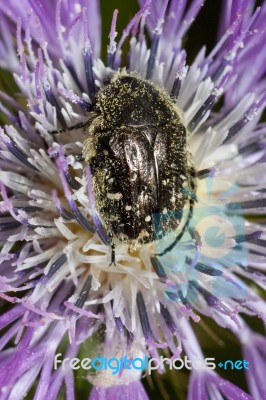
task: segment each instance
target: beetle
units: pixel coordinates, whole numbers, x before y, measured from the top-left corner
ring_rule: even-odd
[[[189,223],[193,210],[193,205],[195,201],[196,175],[187,146],[187,131],[172,100],[169,95],[150,81],[145,80],[136,74],[119,71],[113,77],[98,93],[88,121],[80,125],[85,127],[86,137],[83,146],[83,156],[85,165],[89,165],[92,173],[92,182],[96,208],[105,230],[110,238],[113,247],[113,237],[128,244],[132,250],[143,244],[150,243],[164,237],[167,233],[172,232],[182,225],[181,231],[172,243],[157,255],[162,256],[172,249],[183,235]],[[185,207],[189,210],[186,219],[183,215]]]

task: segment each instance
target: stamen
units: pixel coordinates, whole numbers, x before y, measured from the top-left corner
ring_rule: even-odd
[[[227,136],[225,140],[224,139],[224,143],[226,143],[232,139],[246,124],[250,121],[250,119],[248,115],[248,113],[245,113],[243,117],[238,121],[230,128]]]
[[[196,113],[188,125],[188,130],[192,133],[195,129],[200,123],[203,120],[207,113],[209,113],[212,108],[218,99],[223,93],[223,89],[228,79],[229,75],[229,71],[226,70],[225,74],[222,77],[219,82],[215,87],[210,95],[204,103]]]
[[[131,331],[127,330],[127,346],[130,347],[134,340],[134,335]]]
[[[17,51],[21,60],[22,55],[24,52],[24,47],[22,43],[21,33],[22,33],[21,23],[21,19],[20,16],[17,20],[17,30],[16,34],[17,44]]]
[[[229,129],[228,134],[223,143],[228,143],[233,138],[234,138],[237,133],[250,121],[251,121],[258,112],[261,107],[262,107],[266,100],[266,95],[263,95],[257,102],[252,104],[242,118],[238,121]]]
[[[75,306],[81,308],[82,308],[89,294],[91,288],[92,276],[93,275],[89,275],[80,293],[80,294],[77,299],[75,303]]]
[[[150,56],[148,62],[146,77],[147,80],[151,79],[152,77],[155,64],[156,56],[157,54],[160,37],[160,35],[156,34],[155,34],[153,38],[150,50]]]
[[[225,59],[230,59],[228,60],[234,59],[237,53],[237,49],[242,47],[243,41],[243,40],[247,35],[251,27],[257,18],[259,14],[260,8],[257,8],[254,13],[250,18],[244,29],[241,29],[240,23],[238,28],[233,36],[229,38],[229,44],[231,47],[229,52],[225,57]],[[246,14],[243,9],[242,13],[240,12],[239,18],[236,19],[236,26],[238,21],[241,22],[244,20]]]
[[[124,326],[122,322],[120,317],[115,317],[114,315],[114,321],[115,319],[116,326],[119,332],[122,333],[124,332]]]
[[[185,66],[186,60],[186,55],[185,51],[182,51],[181,54],[181,59],[177,70],[175,79],[172,87],[170,96],[175,100],[177,100],[178,99],[182,81],[186,75],[187,69]],[[171,66],[170,70],[172,69],[172,67]],[[174,59],[173,57],[173,61],[174,63]],[[170,75],[170,71],[169,72]]]
[[[77,190],[79,190],[81,187],[80,183],[71,175],[68,169],[65,172],[65,176],[67,180],[67,181],[72,189]]]
[[[238,149],[239,154],[243,155],[254,154],[260,151],[264,150],[265,146],[265,143],[261,142],[256,142],[258,143],[251,143],[243,146]]]
[[[258,239],[256,240],[256,244],[258,244],[260,246],[265,248],[266,246],[266,240]]]
[[[165,293],[168,297],[169,299],[173,301],[177,301],[179,300],[177,294],[173,292],[167,291]]]
[[[57,35],[62,49],[65,49],[65,42],[63,36],[64,27],[61,20],[61,15],[62,9],[61,11],[62,5],[62,0],[57,0],[56,5],[55,12],[56,30]]]
[[[80,107],[86,111],[91,111],[92,109],[92,105],[79,96],[72,91],[74,90],[69,90],[65,89],[61,83],[59,81],[58,88],[58,92],[68,99],[74,104],[78,104]]]
[[[44,82],[43,86],[45,93],[47,99],[50,104],[55,107],[57,115],[57,117],[62,127],[66,129],[67,128],[67,124],[60,108],[56,98],[55,97],[48,82]]]
[[[81,93],[83,90],[83,89],[77,74],[76,70],[71,61],[67,58],[64,59],[67,69],[68,67],[68,69],[76,84],[80,91]],[[79,20],[79,17],[78,18]]]
[[[256,231],[250,234],[244,235],[238,235],[234,237],[235,240],[238,244],[244,242],[249,242],[256,241],[257,244],[257,242],[266,243],[262,240],[260,240],[260,239],[264,232],[259,230],[260,231]]]
[[[87,29],[88,23],[86,13],[86,9],[84,9],[83,12],[83,34],[84,38],[83,51],[83,57],[84,61],[86,78],[88,91],[89,96],[92,103],[96,102],[95,101],[96,91],[95,81],[93,71],[93,56],[92,52],[91,43],[88,37]]]
[[[165,272],[163,267],[159,260],[155,257],[151,257],[150,259],[153,267],[155,271],[159,277],[161,282],[166,283],[168,277],[167,276],[166,272]]]
[[[179,77],[176,77],[173,84],[170,95],[174,100],[177,100],[178,98],[181,86],[181,81]]]
[[[7,194],[6,188],[4,184],[1,182],[0,181],[0,186],[1,190],[0,191],[5,204],[6,208],[14,219],[18,221],[21,224],[29,228],[35,228],[37,227],[30,224],[28,219],[21,216],[19,213],[17,208],[13,206]]]
[[[167,326],[172,333],[175,333],[177,331],[177,327],[167,307],[160,303],[160,311]]]
[[[219,312],[230,317],[236,324],[239,328],[239,322],[234,312],[215,296],[209,292],[209,291],[202,287],[197,283],[193,281],[190,281],[191,285],[200,293],[201,293],[205,300],[209,306],[214,308],[215,309]]]
[[[8,222],[1,222],[1,218],[0,221],[0,232],[8,230],[17,228],[18,227],[22,225],[17,221],[13,221],[15,220]]]
[[[69,204],[74,214],[76,219],[81,226],[86,230],[90,232],[94,232],[94,228],[93,227],[82,214],[80,210],[78,208],[76,204],[73,199],[69,199]]]
[[[116,325],[117,328],[120,334],[125,333],[127,338],[127,345],[130,346],[133,341],[134,337],[133,333],[128,330],[122,322],[121,318],[114,315],[113,315]],[[113,300],[111,300],[111,305],[113,308]]]
[[[54,190],[52,192],[53,201],[59,214],[65,219],[68,220],[73,220],[75,217],[73,213],[71,213],[64,208],[61,203],[58,197],[57,192],[58,191]]]
[[[175,40],[177,44],[180,44],[181,39],[185,34],[190,27],[195,18],[203,5],[205,0],[195,0],[191,3],[190,7],[182,19],[183,21],[181,26],[179,30],[178,29],[178,34],[176,35]]]
[[[122,37],[121,38],[118,43],[117,47],[116,52],[115,68],[118,68],[119,64],[117,55],[119,54],[123,44],[130,33],[134,28],[135,26],[135,31],[138,23],[140,19],[145,19],[148,13],[150,8],[151,0],[146,0],[146,1],[144,5],[135,15],[131,20],[123,31]]]
[[[153,340],[153,337],[149,321],[145,305],[142,293],[139,291],[138,290],[137,297],[137,303],[139,314],[141,324],[143,333],[146,340],[149,342]]]
[[[27,12],[26,19],[25,39],[25,42],[27,46],[27,50],[31,60],[32,64],[34,64],[36,59],[35,56],[32,46],[32,38],[30,32],[31,18],[32,14],[32,10],[28,10]]]
[[[221,77],[224,72],[225,68],[229,66],[233,59],[235,58],[237,49],[240,45],[243,38],[244,31],[242,29],[242,34],[238,37],[237,37],[245,16],[245,12],[239,14],[238,18],[234,20],[234,21],[228,29],[227,27],[225,34],[221,38],[218,43],[211,52],[205,61],[208,63],[210,62],[222,47],[223,44],[227,41],[226,49],[226,53],[221,61],[218,65],[214,62],[216,69],[211,74],[212,81],[215,82]],[[210,70],[212,70],[214,66],[210,65]]]
[[[67,260],[67,258],[66,254],[62,254],[51,266],[47,274],[43,276],[43,277],[41,280],[42,284],[44,284],[58,271],[60,267],[64,265]]]
[[[113,69],[116,50],[116,43],[115,39],[117,35],[116,29],[116,25],[118,13],[118,10],[116,9],[113,14],[112,22],[111,26],[111,30],[109,36],[110,41],[107,50],[107,63],[109,67]]]
[[[189,123],[188,126],[188,130],[191,132],[195,131],[194,130],[207,113],[212,108],[216,101],[217,98],[218,97],[213,94],[211,94],[201,107],[193,118]]]
[[[147,80],[151,79],[152,77],[156,59],[159,43],[161,37],[162,31],[162,26],[164,22],[164,18],[167,7],[169,0],[165,0],[162,9],[161,14],[158,20],[157,24],[155,28],[151,46],[150,50],[150,54],[148,62],[146,77]]]
[[[228,61],[224,60],[218,65],[218,66],[211,76],[211,80],[215,83],[219,80],[220,80],[221,76],[224,74],[225,68],[229,65]]]
[[[91,312],[84,309],[78,307],[71,303],[67,301],[65,301],[64,304],[64,306],[72,311],[73,311],[78,314],[82,316],[84,316],[90,319],[91,318],[99,319],[102,317],[99,315],[97,315]]]
[[[27,156],[23,151],[18,148],[16,143],[11,139],[10,140],[9,136],[4,133],[2,129],[0,131],[0,135],[2,140],[6,146],[9,151],[20,161],[33,170],[37,171],[37,169],[28,161],[28,157]]]
[[[94,232],[95,230],[94,228],[89,222],[83,215],[77,206],[74,200],[73,199],[66,180],[65,173],[67,169],[67,165],[66,161],[64,157],[64,152],[63,147],[61,147],[59,156],[56,161],[58,168],[63,187],[65,195],[67,199],[71,209],[74,214],[77,221],[84,229],[90,232]]]
[[[195,266],[195,269],[198,271],[207,275],[214,276],[223,276],[223,272],[205,264],[201,263],[198,262]],[[190,260],[189,257],[188,260]]]
[[[26,212],[34,212],[43,210],[43,208],[36,206],[17,206],[16,209],[25,211]]]
[[[182,291],[180,290],[178,290],[178,297],[176,295],[176,299],[178,299],[179,296],[179,298],[181,301],[187,308],[191,310],[192,309],[191,305],[186,297],[184,297]],[[190,285],[190,281],[188,284]]]
[[[262,199],[246,201],[245,202],[233,203],[233,202],[228,204],[227,207],[228,210],[240,210],[251,209],[255,209],[258,211],[260,208],[263,212],[266,205],[266,199],[263,199],[262,197]]]

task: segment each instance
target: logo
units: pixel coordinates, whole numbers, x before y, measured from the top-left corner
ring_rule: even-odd
[[[161,256],[157,256],[163,270],[170,280],[173,275],[173,284],[169,284],[165,292],[168,300],[181,301],[185,299],[191,302],[197,301],[200,285],[214,296],[220,299],[234,296],[237,289],[237,298],[246,298],[246,289],[245,284],[228,279],[227,269],[248,265],[248,253],[245,241],[240,239],[245,237],[245,222],[240,205],[234,203],[229,205],[238,188],[234,185],[222,192],[214,186],[214,178],[207,178],[198,186],[197,200],[194,204],[193,213],[188,225],[180,239],[169,252]],[[177,230],[164,237],[155,244],[155,253],[160,254],[173,243],[184,225],[184,221],[189,218],[189,209],[163,215],[162,219],[180,218],[181,213],[183,222]],[[158,227],[160,216],[156,214],[154,218]],[[190,197],[195,196],[192,192]]]
[[[102,355],[94,358],[62,358],[62,353],[57,353],[54,358],[54,369],[57,370],[59,366],[63,369],[71,368],[73,370],[83,369],[84,370],[93,370],[97,372],[109,370],[113,376],[120,373],[124,370],[130,370],[145,371],[149,376],[153,370],[162,370],[166,367],[172,370],[180,370],[184,368],[190,370],[197,370],[208,369],[213,370],[218,367],[225,370],[239,370],[243,369],[250,370],[249,361],[245,360],[236,360],[234,361],[230,359],[216,363],[214,357],[189,359],[185,354],[184,358],[167,358],[162,356],[155,358],[148,358],[148,356],[136,357],[130,357],[126,355],[119,357],[115,357],[107,358]]]

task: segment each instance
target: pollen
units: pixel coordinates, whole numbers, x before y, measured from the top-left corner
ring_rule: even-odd
[[[118,193],[120,192],[116,193],[107,193],[107,198],[111,200],[121,200],[122,196],[123,197],[122,193]]]

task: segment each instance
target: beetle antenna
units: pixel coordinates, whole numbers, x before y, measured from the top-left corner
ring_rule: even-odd
[[[49,132],[51,135],[64,133],[67,132],[79,129],[87,126],[91,120],[92,119],[86,119],[88,120],[82,121],[72,126],[65,128],[64,128],[57,130],[49,131]]]

